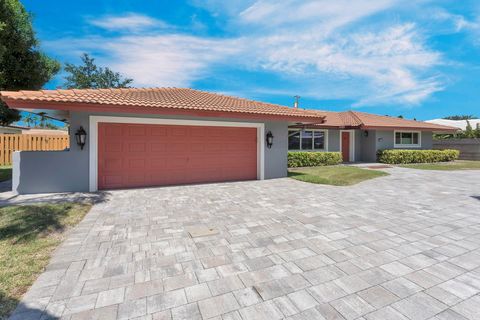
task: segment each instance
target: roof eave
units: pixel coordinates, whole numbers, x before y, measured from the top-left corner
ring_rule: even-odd
[[[443,132],[454,133],[459,131],[459,129],[457,128],[452,127],[438,128],[420,127],[398,126],[361,126],[361,129],[366,130],[400,130],[421,131],[429,131],[437,133],[445,133]]]
[[[105,112],[135,114],[183,115],[203,117],[248,119],[255,120],[272,120],[277,121],[300,122],[307,124],[322,123],[325,121],[325,116],[311,116],[272,114],[248,112],[222,111],[216,111],[186,108],[147,107],[141,106],[88,103],[68,102],[46,101],[35,101],[12,99],[1,95],[1,99],[6,103],[9,108],[22,109],[38,109],[61,110],[77,112]]]

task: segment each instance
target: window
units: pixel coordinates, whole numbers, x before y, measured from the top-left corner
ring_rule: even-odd
[[[420,132],[400,132],[396,131],[395,134],[395,146],[398,147],[403,147],[401,146],[408,147],[419,147],[420,145]]]
[[[291,150],[300,150],[300,131],[289,131],[288,142],[288,149]]]
[[[302,150],[306,151],[311,150],[326,150],[326,131],[320,130],[289,130],[288,138],[288,142],[289,150]]]

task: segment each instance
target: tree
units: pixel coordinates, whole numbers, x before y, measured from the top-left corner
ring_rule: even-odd
[[[454,115],[452,116],[448,116],[443,118],[443,119],[450,120],[468,120],[475,119],[477,118],[473,115]]]
[[[404,118],[403,115],[398,115],[398,118],[403,119]]]
[[[38,90],[56,74],[60,69],[60,64],[43,53],[38,48],[39,44],[32,26],[32,17],[25,9],[19,0],[0,0],[0,90]],[[20,120],[20,113],[16,110],[8,109],[4,103],[0,102],[0,125],[8,125],[13,122]]]
[[[39,112],[38,115],[40,118],[40,122],[39,126],[42,128],[45,128],[46,127],[47,119],[47,113],[45,112]]]
[[[98,67],[95,63],[94,58],[90,58],[88,54],[84,53],[81,58],[83,64],[77,66],[66,62],[64,70],[70,74],[65,77],[66,82],[65,86],[70,89],[74,88],[83,89],[91,88],[95,89],[104,88],[126,88],[130,87],[129,84],[133,82],[133,79],[125,78],[119,73],[113,71],[107,67]]]
[[[58,130],[60,129],[60,127],[54,124],[55,123],[47,122],[45,125],[46,130],[47,129]]]
[[[469,121],[467,119],[467,123],[465,131],[463,133],[466,138],[473,138],[475,137],[475,133]]]
[[[38,121],[38,117],[35,114],[29,113],[27,115],[23,117],[23,121],[26,123],[28,127],[32,127],[32,125],[35,126]]]

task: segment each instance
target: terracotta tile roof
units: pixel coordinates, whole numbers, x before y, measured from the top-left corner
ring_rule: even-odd
[[[408,120],[394,117],[384,116],[360,112],[354,111],[347,111],[345,112],[323,112],[326,116],[324,123],[316,126],[323,127],[357,128],[371,128],[391,130],[397,128],[402,129],[442,131],[456,131],[457,128],[424,122],[420,121]]]
[[[182,88],[128,88],[126,89],[83,89],[61,90],[24,91],[12,92],[4,91],[0,93],[2,100],[13,107],[20,102],[30,102],[45,106],[49,103],[83,104],[136,107],[177,109],[203,111],[226,112],[273,116],[311,118],[313,122],[322,122],[323,114],[317,111],[296,109],[284,106],[240,98],[190,89]]]
[[[360,112],[354,111],[348,111],[354,114],[361,122],[363,127],[382,128],[392,128],[415,129],[420,129],[437,131],[457,131],[458,129],[454,127],[446,126],[424,122],[422,121],[409,120],[395,117],[384,116]]]

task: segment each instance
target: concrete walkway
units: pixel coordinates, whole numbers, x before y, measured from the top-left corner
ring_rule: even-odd
[[[146,189],[110,192],[108,200],[98,203],[56,252],[47,270],[36,280],[11,319],[281,319],[366,319],[370,320],[419,319],[480,319],[480,171],[438,172],[393,168],[387,170],[391,175],[348,187],[313,185],[289,179]]]

